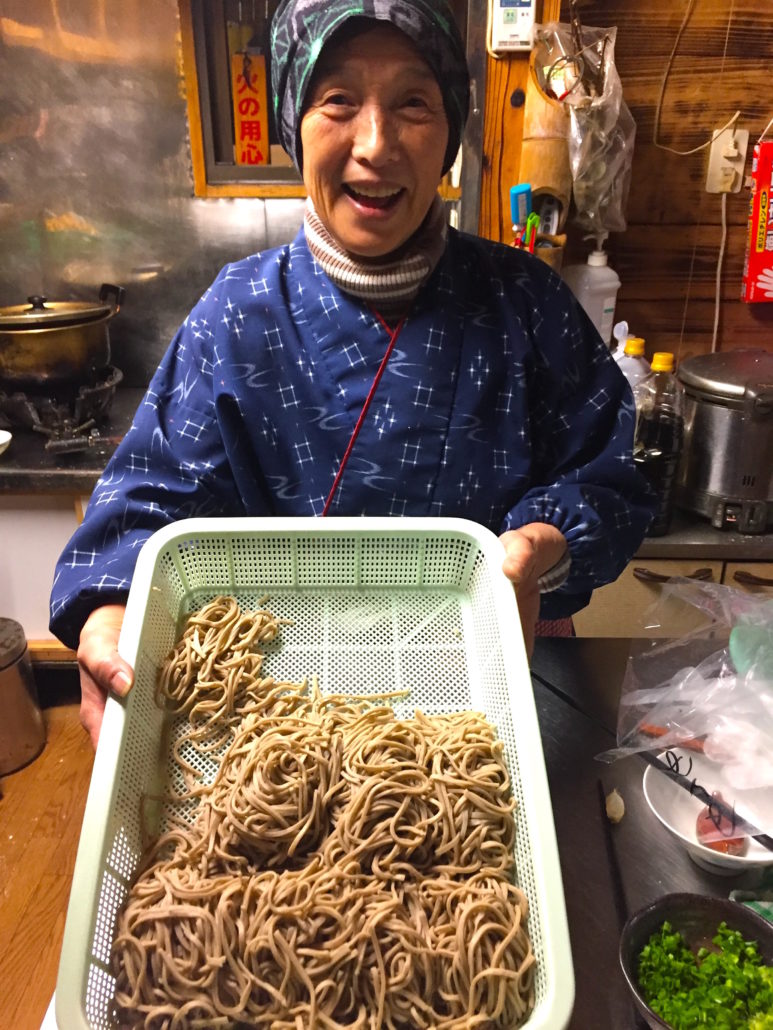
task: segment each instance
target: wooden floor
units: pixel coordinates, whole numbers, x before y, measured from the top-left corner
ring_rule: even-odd
[[[47,727],[47,743],[42,753],[28,766],[3,778],[0,784],[0,888],[3,894],[0,909],[0,1029],[5,1030],[38,1030],[55,987],[69,891],[93,759],[91,743],[79,723],[77,700],[68,700],[43,709]]]

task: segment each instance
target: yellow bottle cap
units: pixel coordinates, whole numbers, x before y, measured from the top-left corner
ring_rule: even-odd
[[[653,356],[651,367],[653,372],[673,372],[675,365],[673,353],[667,352],[656,352]]]
[[[624,354],[636,357],[644,356],[645,349],[644,348],[645,342],[643,338],[637,337],[628,337],[625,342],[624,350]]]

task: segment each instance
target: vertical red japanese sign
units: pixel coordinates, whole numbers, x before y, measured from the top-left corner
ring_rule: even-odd
[[[268,119],[265,56],[246,53],[236,53],[232,55],[231,74],[234,120],[235,161],[237,165],[258,165],[268,163],[270,151],[268,135]]]

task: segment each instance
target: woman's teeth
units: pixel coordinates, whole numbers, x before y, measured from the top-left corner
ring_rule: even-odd
[[[403,191],[402,188],[394,189],[395,188],[372,186],[374,187],[361,187],[355,188],[347,185],[343,188],[352,198],[365,206],[383,208],[388,206],[397,199]]]

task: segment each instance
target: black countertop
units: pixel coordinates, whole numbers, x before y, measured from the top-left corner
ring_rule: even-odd
[[[144,389],[118,388],[107,416],[99,425],[99,441],[85,450],[68,454],[59,454],[45,450],[46,436],[31,430],[12,430],[13,437],[8,448],[0,457],[0,493],[63,493],[75,495],[90,495],[109,458],[130,427],[135,412],[144,394]]]
[[[632,641],[621,639],[542,639],[537,639],[531,670],[560,857],[574,968],[576,999],[569,1030],[628,1030],[645,1026],[636,1017],[618,962],[619,934],[626,917],[666,893],[684,891],[726,898],[732,888],[752,888],[759,880],[759,872],[736,877],[717,876],[698,867],[678,841],[665,830],[647,805],[641,784],[646,763],[636,755],[606,765],[595,757],[615,745],[618,699]],[[604,798],[615,787],[625,800],[625,816],[618,825],[609,824],[603,809]]]
[[[769,531],[764,534],[745,534],[728,530],[716,530],[707,519],[679,509],[674,514],[668,535],[645,538],[635,556],[642,558],[682,558],[714,560],[760,560],[773,561],[773,532]]]

